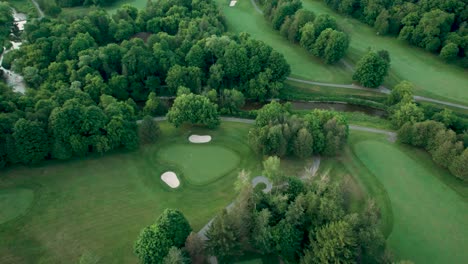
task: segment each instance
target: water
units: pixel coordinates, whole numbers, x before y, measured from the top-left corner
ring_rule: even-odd
[[[12,41],[12,47],[7,50],[4,46],[0,58],[0,72],[3,72],[3,76],[5,79],[7,84],[12,87],[15,92],[19,92],[23,94],[25,93],[26,87],[24,79],[21,75],[17,74],[10,70],[8,70],[2,67],[2,64],[5,53],[6,54],[12,50],[19,49],[22,43],[23,42],[16,42]],[[26,22],[26,15],[21,13],[16,12],[13,8],[13,15],[15,23],[20,31],[24,30],[24,26]]]
[[[368,115],[382,117],[386,117],[387,114],[386,111],[370,107],[358,105],[354,105],[345,103],[334,102],[323,102],[301,101],[290,101],[293,110],[311,110],[315,109],[332,110],[344,112],[360,112]],[[260,109],[264,104],[257,102],[253,102],[249,101],[251,102],[247,102],[243,110],[253,110]]]

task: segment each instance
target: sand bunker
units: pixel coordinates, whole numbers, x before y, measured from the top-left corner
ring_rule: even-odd
[[[228,6],[232,7],[236,5],[237,1],[233,0],[234,1],[230,1],[230,5]]]
[[[211,141],[211,136],[207,135],[192,135],[189,137],[189,141],[192,143],[207,143]]]
[[[170,187],[173,188],[177,188],[180,184],[180,182],[175,173],[171,171],[167,171],[169,172],[166,172],[161,175],[161,179]]]

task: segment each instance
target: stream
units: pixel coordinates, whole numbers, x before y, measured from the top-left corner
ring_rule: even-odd
[[[13,50],[20,48],[22,42],[16,41],[11,41],[12,46],[10,49],[6,49],[6,47],[3,47],[2,53],[0,57],[0,71],[3,75],[2,77],[5,79],[7,84],[16,92],[24,94],[26,90],[26,86],[24,80],[22,76],[10,70],[6,69],[2,66],[4,55]],[[24,31],[24,26],[27,22],[27,18],[25,14],[16,12],[17,11],[13,9],[14,24],[18,27],[19,31]]]

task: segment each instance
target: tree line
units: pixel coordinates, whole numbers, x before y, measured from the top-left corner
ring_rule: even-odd
[[[422,48],[428,51],[439,54],[440,57],[448,61],[459,60],[463,67],[468,67],[467,49],[468,45],[468,3],[463,0],[428,0],[406,1],[366,0],[323,0],[326,4],[343,14],[350,15],[369,25],[374,27],[378,34],[398,36],[398,38],[406,41],[411,44]]]
[[[274,101],[258,110],[254,128],[251,129],[248,136],[250,144],[257,153],[265,155],[270,155],[282,157],[288,155],[293,155],[300,158],[305,158],[310,157],[314,154],[336,155],[346,142],[348,135],[348,125],[344,117],[338,112],[317,109],[302,117],[295,116],[290,114],[289,104],[283,105]]]
[[[310,53],[322,59],[327,63],[332,64],[337,62],[344,57],[349,45],[349,38],[347,34],[339,29],[335,20],[328,15],[321,14],[317,16],[311,11],[302,8],[302,2],[299,0],[277,0],[264,2],[264,16],[271,24],[275,30],[279,30],[281,35],[288,39],[291,43],[300,43],[301,46]]]
[[[164,1],[148,2],[148,8],[141,10],[128,6],[124,6],[111,15],[101,10],[91,12],[85,17],[71,21],[46,18],[27,23],[23,35],[25,42],[19,50],[14,50],[3,65],[23,75],[28,87],[26,95],[15,94],[4,83],[0,83],[0,167],[16,163],[30,164],[46,159],[67,159],[74,156],[83,156],[92,153],[104,153],[120,147],[131,149],[137,148],[139,141],[136,120],[146,115],[154,116],[164,114],[168,108],[156,95],[186,94],[192,106],[184,109],[198,109],[197,101],[209,102],[209,107],[223,113],[235,113],[244,103],[246,98],[262,100],[277,96],[290,69],[283,56],[264,43],[253,39],[248,34],[226,35],[224,21],[213,1]],[[181,96],[180,101],[188,101]],[[173,111],[179,108],[177,103]]]
[[[7,44],[9,36],[13,27],[14,18],[13,17],[11,8],[7,3],[1,2],[0,3],[0,42],[1,48],[2,48]],[[3,49],[2,52],[3,54]]]
[[[143,229],[135,245],[135,253],[143,263],[203,263],[207,256],[216,256],[219,263],[233,263],[240,257],[249,252],[279,256],[285,263],[395,263],[386,246],[385,238],[380,229],[380,211],[373,201],[368,201],[360,213],[352,212],[343,196],[344,187],[338,183],[332,182],[327,175],[315,181],[303,180],[279,169],[277,157],[273,163],[265,161],[264,174],[275,174],[280,176],[271,193],[265,193],[260,189],[252,187],[249,174],[244,171],[240,171],[236,186],[239,195],[231,208],[222,210],[216,217],[206,233],[207,240],[202,240],[199,235],[192,233],[187,221],[171,210],[167,210],[150,226]],[[171,222],[167,222],[168,215],[174,215]]]
[[[398,138],[399,142],[421,148],[427,151],[432,157],[435,163],[444,168],[448,168],[453,175],[465,181],[468,181],[468,169],[466,165],[468,161],[468,135],[467,131],[468,127],[466,120],[455,115],[448,109],[434,113],[426,113],[423,108],[417,105],[413,99],[413,92],[414,86],[405,80],[394,88],[388,98],[390,117],[394,127],[398,129]]]

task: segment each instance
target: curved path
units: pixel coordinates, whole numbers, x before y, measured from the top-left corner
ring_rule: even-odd
[[[381,134],[387,135],[388,140],[391,142],[395,142],[397,138],[397,136],[396,132],[392,132],[390,131],[372,128],[354,125],[349,125],[349,129],[358,131],[362,131],[367,132]]]
[[[390,93],[389,89],[383,86],[382,86],[377,89],[367,88],[352,84],[345,84],[327,83],[311,81],[296,78],[288,77],[287,79],[291,81],[296,82],[314,85],[329,87],[333,87],[350,89],[363,90],[374,92],[378,92],[386,94]],[[422,101],[434,103],[462,109],[468,110],[468,106],[449,102],[430,98],[421,96],[414,96],[413,98],[417,101]],[[263,15],[263,11],[259,7],[256,2],[256,0],[250,0],[253,6],[258,13]],[[352,70],[355,67],[345,60],[342,60],[342,62],[347,68]]]

